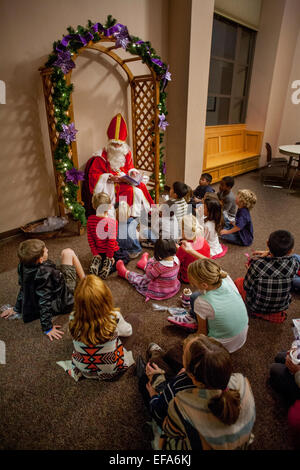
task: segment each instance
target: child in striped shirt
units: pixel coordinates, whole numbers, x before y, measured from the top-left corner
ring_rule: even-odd
[[[170,198],[167,203],[174,211],[176,217],[179,223],[180,223],[183,216],[187,214],[188,210],[188,204],[185,198],[189,192],[189,188],[186,184],[182,182],[176,181],[170,190]]]
[[[180,282],[177,277],[180,263],[176,255],[176,245],[174,240],[170,239],[160,239],[155,242],[154,249],[154,258],[148,259],[150,253],[145,252],[136,266],[145,271],[145,274],[140,274],[127,270],[122,260],[119,260],[116,264],[116,268],[119,276],[125,279],[136,288],[138,292],[146,297],[146,302],[150,299],[162,300],[170,298],[177,294],[180,288]]]

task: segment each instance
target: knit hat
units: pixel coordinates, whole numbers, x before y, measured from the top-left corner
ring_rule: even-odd
[[[108,139],[113,142],[118,143],[123,143],[126,141],[127,137],[127,128],[126,123],[124,119],[120,113],[118,113],[111,121],[110,123],[107,131]]]

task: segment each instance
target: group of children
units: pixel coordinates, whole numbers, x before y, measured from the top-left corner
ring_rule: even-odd
[[[250,213],[256,202],[256,195],[250,190],[238,190],[236,198],[233,193],[234,179],[228,176],[221,180],[218,193],[211,187],[212,176],[205,172],[201,177],[197,188],[193,192],[185,183],[175,182],[170,190],[166,203],[156,208],[156,223],[148,219],[143,227],[140,221],[130,216],[130,209],[126,201],[120,201],[114,206],[115,218],[110,215],[112,207],[110,197],[104,193],[94,194],[92,202],[96,214],[89,217],[87,227],[87,238],[93,256],[89,276],[85,274],[77,256],[72,249],[62,250],[60,267],[48,260],[48,250],[43,241],[32,239],[21,242],[18,252],[19,262],[18,269],[20,291],[14,308],[2,312],[1,317],[6,318],[16,313],[21,314],[25,323],[40,317],[43,332],[52,340],[61,338],[63,334],[59,326],[52,323],[52,316],[66,313],[70,314],[69,330],[73,339],[72,367],[68,372],[77,381],[80,377],[109,379],[127,369],[132,362],[130,354],[123,346],[119,336],[130,336],[133,330],[114,306],[112,294],[105,281],[113,271],[117,271],[118,276],[129,282],[146,299],[164,300],[175,296],[179,291],[182,283],[188,283],[197,289],[190,299],[190,309],[179,315],[172,315],[167,319],[173,324],[184,327],[189,331],[216,339],[230,354],[242,347],[246,341],[248,329],[248,314],[275,322],[283,322],[287,316],[286,311],[291,301],[291,289],[299,287],[299,257],[292,254],[294,239],[288,231],[278,230],[270,234],[266,251],[256,252],[249,258],[245,277],[233,281],[215,260],[225,255],[228,249],[221,241],[249,247],[253,241],[253,226]],[[148,252],[144,252],[136,265],[142,272],[129,271],[126,266],[130,260],[140,256],[145,241],[153,245],[154,256],[150,258]],[[76,276],[80,280],[76,289]]]

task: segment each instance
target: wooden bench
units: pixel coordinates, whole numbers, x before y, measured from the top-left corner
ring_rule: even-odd
[[[206,126],[205,131],[205,140],[204,151],[203,168],[202,172],[206,172],[211,174],[213,179],[212,182],[215,183],[219,181],[225,176],[233,176],[253,170],[259,167],[259,160],[263,133],[260,131],[255,131],[247,130],[245,124],[236,124],[234,125]]]

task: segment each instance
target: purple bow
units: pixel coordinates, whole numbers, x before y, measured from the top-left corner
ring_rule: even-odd
[[[84,172],[80,170],[78,170],[74,167],[69,170],[66,171],[66,182],[71,182],[75,184],[76,185],[78,185],[78,182],[84,180]]]
[[[63,131],[59,134],[60,139],[65,140],[66,144],[69,145],[70,145],[71,142],[76,140],[76,133],[78,132],[75,128],[75,127],[74,123],[72,123],[69,125],[62,124]]]

